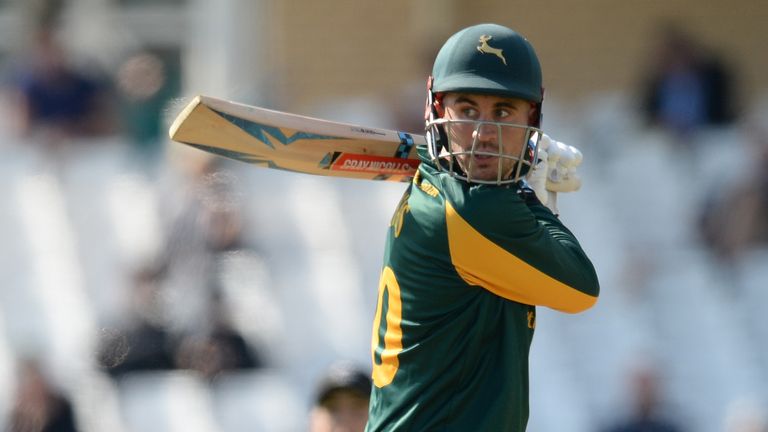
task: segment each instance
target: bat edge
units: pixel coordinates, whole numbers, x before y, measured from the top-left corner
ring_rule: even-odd
[[[170,127],[168,133],[171,140],[179,142],[177,136],[184,123],[194,110],[203,103],[203,95],[196,95],[177,115]]]

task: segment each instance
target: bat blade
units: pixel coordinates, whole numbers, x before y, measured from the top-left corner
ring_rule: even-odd
[[[326,176],[393,181],[409,181],[414,174],[419,162],[415,147],[425,143],[424,137],[420,135],[336,122],[271,110],[205,96],[197,96],[179,113],[169,129],[170,138],[174,141],[189,145],[210,153],[262,167]]]

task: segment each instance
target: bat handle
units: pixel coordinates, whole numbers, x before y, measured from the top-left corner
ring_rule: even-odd
[[[548,197],[546,206],[557,216],[559,216],[559,211],[557,207],[557,192],[549,191],[547,191]]]

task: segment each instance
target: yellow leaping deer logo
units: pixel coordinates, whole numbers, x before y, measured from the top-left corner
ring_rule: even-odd
[[[478,51],[484,54],[491,54],[495,55],[500,58],[505,66],[507,63],[502,51],[502,49],[491,47],[487,42],[492,39],[492,36],[486,35],[482,35],[479,39],[480,45],[476,46]]]

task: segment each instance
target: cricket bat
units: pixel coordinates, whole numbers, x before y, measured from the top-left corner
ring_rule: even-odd
[[[325,176],[403,182],[410,181],[415,173],[419,163],[415,147],[425,144],[425,138],[421,135],[336,122],[261,108],[206,96],[198,95],[176,117],[169,130],[170,139],[210,153],[262,167]]]

